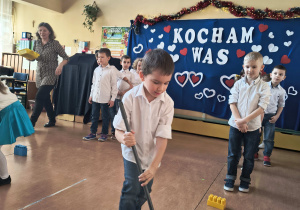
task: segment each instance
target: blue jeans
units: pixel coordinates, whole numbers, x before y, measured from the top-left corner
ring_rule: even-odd
[[[146,201],[146,196],[140,182],[138,180],[138,176],[140,175],[136,164],[126,160],[123,157],[124,165],[124,172],[125,180],[123,183],[122,194],[120,199],[119,210],[140,210],[142,206]],[[147,185],[150,194],[153,182],[153,178]]]
[[[241,145],[242,139],[244,142],[244,154],[243,152],[244,157],[243,168],[240,180],[250,183],[251,179],[250,180],[250,175],[252,172],[254,165],[254,154],[258,145],[258,141],[257,141],[259,134],[259,129],[245,133],[240,132],[239,130],[233,127],[230,127],[229,139],[227,163],[227,172],[226,179],[229,179],[236,180],[237,172],[237,167],[239,160],[239,156],[241,149]]]
[[[91,131],[91,133],[96,134],[98,126],[98,123],[100,114],[100,110],[101,108],[102,120],[102,129],[101,133],[106,135],[108,134],[109,118],[109,107],[108,103],[100,103],[92,102],[92,124],[90,129]]]
[[[274,145],[275,127],[275,123],[270,123],[269,120],[276,114],[265,114],[264,117],[262,124],[264,127],[264,146],[265,144],[264,153],[263,151],[264,156],[268,156],[269,157],[271,156]]]

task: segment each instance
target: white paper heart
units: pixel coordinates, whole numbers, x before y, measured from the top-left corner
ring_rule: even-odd
[[[272,43],[268,45],[269,52],[277,52],[279,48]]]
[[[253,45],[251,48],[251,49],[253,52],[257,52],[261,51],[262,47],[261,45]]]
[[[149,25],[144,25],[144,28],[147,29],[148,29]]]
[[[194,71],[190,71],[189,74],[189,80],[193,87],[194,87],[200,84],[203,78],[203,73],[201,72],[195,73]],[[193,83],[192,79],[193,75],[201,78],[198,79],[200,80],[195,83]]]
[[[133,52],[137,54],[141,52],[143,49],[143,45],[142,44],[138,44],[137,46],[133,48]],[[140,48],[142,49],[139,49]]]
[[[168,46],[168,50],[171,52],[173,52],[175,50],[176,46],[175,44]]]
[[[223,87],[224,87],[228,90],[230,91],[230,88],[225,84],[224,84],[223,80],[225,79],[230,80],[235,78],[236,74],[233,74],[228,77],[227,75],[223,75],[220,77],[220,81]]]
[[[294,95],[294,96],[298,94],[298,92],[299,91],[295,90],[294,86],[290,86],[288,89],[288,94],[290,95]]]
[[[163,34],[162,34],[157,37],[160,39],[164,38],[163,37]]]
[[[217,98],[219,102],[222,102],[226,100],[226,96],[223,96],[219,94],[218,96],[217,94]]]
[[[269,38],[273,39],[274,37],[273,32],[270,32],[269,34]]]
[[[175,80],[177,83],[178,84],[182,87],[184,87],[188,80],[188,78],[189,72],[187,71],[185,71],[181,73],[179,72],[175,73],[174,76]],[[184,74],[185,78],[186,79],[182,82],[184,83],[179,82],[177,78],[179,76],[183,76]]]
[[[214,89],[212,89],[204,88],[203,90],[203,94],[204,94],[206,98],[210,98],[214,96],[215,96],[216,92]]]
[[[164,47],[164,42],[161,42],[158,46],[157,44],[157,48],[163,49]]]
[[[203,98],[203,93],[201,91],[200,93],[196,93],[195,96],[195,98],[199,100]]]
[[[285,94],[285,102],[288,98],[288,94]]]
[[[291,36],[295,33],[292,31],[291,31],[287,30],[286,32],[287,36]]]
[[[149,41],[149,43],[152,43],[153,42],[153,38],[152,37]]]
[[[267,65],[274,63],[273,62],[273,60],[267,56],[264,56],[263,59],[263,63]]]
[[[152,29],[150,30],[152,34],[153,33],[157,30],[155,29]]]
[[[177,61],[178,61],[179,57],[179,55],[177,54],[174,55],[170,54],[170,56],[171,56],[174,63]]]
[[[290,46],[292,42],[290,41],[286,42],[284,42],[284,45],[288,47]]]

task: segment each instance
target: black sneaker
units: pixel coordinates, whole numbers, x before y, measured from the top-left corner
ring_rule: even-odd
[[[51,127],[55,126],[55,122],[53,122],[49,121],[48,123],[44,124],[44,127]]]
[[[226,179],[223,181],[227,181],[226,182],[224,186],[224,190],[232,192],[234,188],[234,184],[235,180],[230,179]]]
[[[9,176],[8,178],[4,179],[0,178],[0,186],[8,184],[12,183],[11,182],[11,177]]]
[[[249,191],[249,184],[251,183],[247,182],[241,180],[239,188],[239,191],[242,192],[248,193]]]

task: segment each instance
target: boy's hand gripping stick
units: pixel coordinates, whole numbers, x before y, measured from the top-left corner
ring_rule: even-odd
[[[131,132],[131,129],[127,119],[127,116],[122,102],[120,100],[119,105],[122,116],[123,119],[126,127],[126,131],[129,132]],[[135,146],[132,146],[133,153],[136,161],[139,173],[140,174],[144,173],[141,167],[141,163]],[[145,192],[149,207],[150,210],[154,210],[154,209],[150,195],[148,190],[147,185],[145,186],[143,186],[144,192]]]

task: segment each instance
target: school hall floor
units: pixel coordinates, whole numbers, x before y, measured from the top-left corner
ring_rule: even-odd
[[[43,112],[35,128],[36,133],[28,137],[20,137],[14,145],[3,146],[2,151],[7,157],[9,172],[12,178],[12,185],[0,186],[0,210],[7,210],[15,209],[44,210],[52,209],[59,210],[91,210],[98,209],[103,210],[118,209],[119,199],[123,181],[123,162],[119,143],[115,140],[109,140],[103,143],[95,140],[91,141],[83,141],[82,137],[89,133],[89,125],[57,120],[57,127],[44,128],[43,124],[47,122],[46,116]],[[271,161],[273,167],[264,167],[262,161],[262,150],[259,152],[260,156],[259,161],[255,161],[255,166],[252,176],[252,182],[249,193],[238,192],[239,180],[236,181],[234,192],[227,192],[223,190],[224,181],[226,173],[226,162],[228,141],[224,140],[177,132],[173,132],[173,139],[169,141],[167,149],[160,168],[156,173],[151,197],[156,210],[214,210],[215,208],[207,206],[207,200],[210,193],[227,199],[227,210],[277,209],[291,210],[300,209],[299,193],[300,185],[300,153],[286,150],[274,149]],[[28,151],[28,157],[17,156],[13,154],[15,144],[27,145]],[[143,210],[149,209],[147,203],[144,203]],[[240,174],[241,161],[238,170],[238,177]]]

